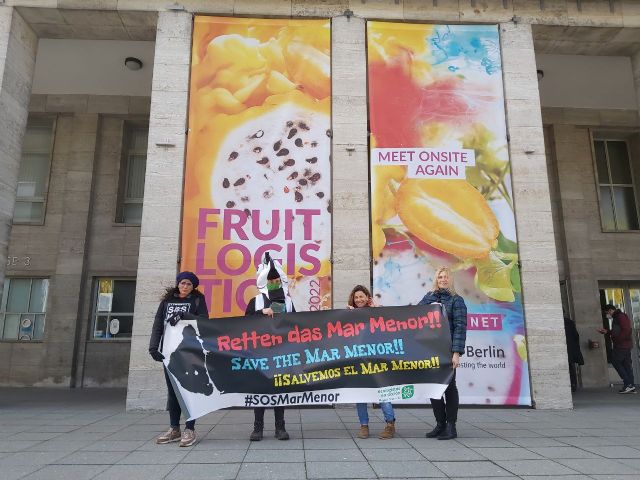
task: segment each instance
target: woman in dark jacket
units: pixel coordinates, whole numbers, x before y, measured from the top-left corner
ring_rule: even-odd
[[[442,266],[435,270],[433,290],[427,293],[418,304],[423,305],[434,303],[440,303],[444,305],[448,317],[452,341],[452,365],[455,370],[460,364],[460,356],[464,354],[466,337],[467,317],[467,309],[463,298],[455,292],[452,273],[448,267]],[[449,440],[457,437],[456,425],[459,402],[459,397],[455,379],[455,371],[451,381],[444,394],[444,398],[430,400],[437,423],[433,430],[426,434],[427,438],[438,438],[438,440]]]
[[[199,279],[194,273],[185,271],[177,275],[175,287],[168,288],[163,296],[154,319],[149,346],[149,353],[154,360],[162,362],[165,358],[161,351],[161,343],[166,323],[174,325],[181,319],[184,314],[189,313],[204,318],[208,318],[208,311],[204,296],[197,288],[199,284]],[[180,419],[182,412],[167,371],[165,367],[164,373],[168,391],[167,400],[167,408],[170,418],[170,429],[155,439],[157,444],[162,444],[180,441],[180,447],[187,447],[192,445],[196,442],[195,420],[187,421],[183,432],[180,431]]]
[[[580,365],[584,365],[584,359],[580,348],[579,335],[575,323],[572,319],[565,315],[564,318],[564,326],[566,338],[569,370],[572,393],[577,391],[577,377],[576,364]]]

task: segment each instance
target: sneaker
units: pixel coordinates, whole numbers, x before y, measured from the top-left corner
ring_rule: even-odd
[[[156,438],[156,444],[164,444],[168,443],[175,442],[181,439],[181,432],[179,428],[170,427],[165,433],[161,435]]]
[[[370,433],[369,432],[369,426],[367,425],[361,425],[360,428],[359,433],[358,431],[357,437],[361,439],[365,439],[369,438]]]
[[[632,385],[628,385],[630,386],[626,386],[621,390],[618,392],[621,394],[628,394],[632,393],[635,394],[636,392],[636,387]]]
[[[197,438],[195,430],[189,429],[185,429],[182,434],[179,447],[187,447],[191,446],[195,443]]]

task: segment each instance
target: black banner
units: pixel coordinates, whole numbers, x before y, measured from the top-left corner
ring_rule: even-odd
[[[167,326],[164,341],[165,364],[190,416],[196,418],[210,411],[229,406],[264,406],[327,403],[398,401],[417,403],[441,396],[451,377],[451,344],[449,326],[441,306],[435,304],[425,306],[389,307],[276,314],[273,319],[263,315],[217,319],[182,320],[175,327]],[[302,392],[322,392],[324,395],[295,395]]]

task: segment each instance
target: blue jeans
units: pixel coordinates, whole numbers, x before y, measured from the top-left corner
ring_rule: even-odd
[[[356,406],[357,412],[359,419],[361,425],[368,425],[369,421],[368,411],[366,403],[357,403]],[[388,422],[395,421],[394,411],[391,403],[387,402],[382,402],[379,404],[383,413],[385,421]]]

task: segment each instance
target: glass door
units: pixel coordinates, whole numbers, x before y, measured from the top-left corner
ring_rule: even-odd
[[[612,304],[628,315],[631,321],[632,325],[633,348],[631,353],[634,375],[637,384],[640,380],[640,282],[614,282],[616,283],[601,282],[600,287],[600,298],[601,306],[608,304]],[[605,343],[607,354],[607,359],[610,363],[611,347],[611,342],[607,336]],[[603,314],[603,327],[608,329],[612,328],[609,322]]]

